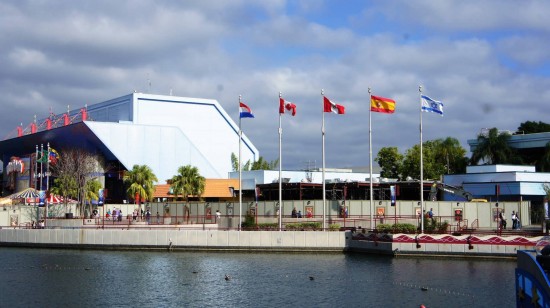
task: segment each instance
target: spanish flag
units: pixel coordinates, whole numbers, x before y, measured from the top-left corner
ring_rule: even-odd
[[[370,110],[374,112],[389,113],[394,113],[395,109],[395,101],[391,99],[377,96],[371,95],[371,108]]]

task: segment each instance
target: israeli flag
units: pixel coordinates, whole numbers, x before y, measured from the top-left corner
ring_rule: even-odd
[[[422,111],[427,112],[432,112],[437,113],[443,116],[443,103],[439,101],[434,100],[428,97],[428,96],[423,95],[421,96],[422,106]]]

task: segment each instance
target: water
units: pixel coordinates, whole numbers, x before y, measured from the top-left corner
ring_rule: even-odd
[[[513,307],[515,303],[514,275],[515,261],[408,258],[396,258],[351,254],[222,253],[125,251],[92,251],[12,248],[0,248],[0,307],[295,307],[419,307],[422,303],[428,307]],[[232,276],[228,282],[224,278],[224,274]]]

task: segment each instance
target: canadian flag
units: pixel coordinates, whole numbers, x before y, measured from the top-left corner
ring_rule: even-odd
[[[284,114],[285,112],[285,110],[292,113],[290,114],[293,116],[295,116],[296,112],[296,106],[294,103],[287,101],[286,101],[282,98],[280,98],[280,103],[279,112],[280,114]]]
[[[344,114],[345,112],[345,107],[341,105],[337,104],[336,104],[331,101],[326,97],[324,97],[324,112],[332,112],[338,114]]]

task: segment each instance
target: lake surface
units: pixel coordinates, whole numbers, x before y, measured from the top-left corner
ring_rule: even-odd
[[[516,265],[515,261],[415,258],[396,258],[356,254],[320,254],[189,252],[111,251],[93,251],[11,248],[0,248],[0,307],[377,307],[419,307],[422,303],[427,307],[515,307],[514,269]],[[228,282],[223,278],[226,274],[232,276]]]

